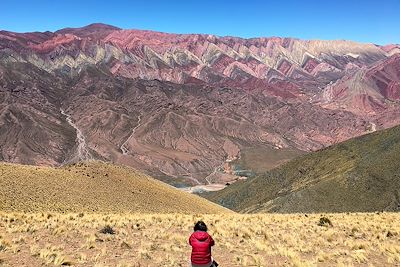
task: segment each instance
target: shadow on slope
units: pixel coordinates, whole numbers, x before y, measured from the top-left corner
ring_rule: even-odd
[[[245,212],[343,212],[387,210],[396,211],[400,209],[400,169],[399,165],[400,155],[400,125],[393,128],[359,137],[297,158],[280,167],[242,182],[235,183],[221,191],[204,195],[209,199],[217,203],[235,210]]]

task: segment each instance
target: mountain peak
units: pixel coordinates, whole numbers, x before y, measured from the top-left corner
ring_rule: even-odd
[[[91,24],[90,24],[81,28],[81,29],[85,29],[100,30],[120,30],[122,29],[115,26],[107,24],[101,23],[93,23]]]
[[[100,33],[108,33],[112,31],[115,31],[120,30],[122,29],[111,25],[100,23],[93,23],[86,26],[78,28],[66,28],[56,31],[56,33],[63,34],[69,34],[67,33],[74,34],[80,36],[87,36]]]

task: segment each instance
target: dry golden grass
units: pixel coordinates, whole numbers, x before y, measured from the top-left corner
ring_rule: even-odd
[[[187,240],[192,230],[193,223],[199,219],[205,220],[216,243],[212,253],[222,266],[396,266],[400,266],[400,214],[392,213],[370,214],[323,214],[332,221],[333,226],[318,226],[321,215],[313,214],[307,216],[303,214],[285,215],[270,214],[256,215],[225,214],[221,215],[145,214],[108,214],[80,213],[73,214],[45,213],[26,213],[0,212],[0,261],[3,266],[45,266],[63,265],[86,266],[188,266],[190,250]],[[107,225],[111,226],[116,234],[103,234],[99,231]]]
[[[0,163],[0,210],[32,212],[52,211],[57,212],[112,212],[117,213],[124,212],[169,213],[173,212],[188,213],[198,212],[205,213],[217,213],[230,211],[195,195],[183,192],[130,168],[94,161],[61,168],[42,167]]]

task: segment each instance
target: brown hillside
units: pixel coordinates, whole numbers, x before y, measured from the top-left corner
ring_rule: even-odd
[[[92,162],[66,166],[61,168],[41,167],[0,163],[0,210],[26,211],[89,212],[132,212],[155,213],[218,213],[230,211],[199,197],[183,192],[130,168],[99,162]]]

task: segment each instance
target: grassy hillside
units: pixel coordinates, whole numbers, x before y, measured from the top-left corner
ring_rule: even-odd
[[[390,210],[395,211],[400,209],[400,126],[386,130],[377,132],[353,139],[295,159],[275,169],[242,182],[235,183],[221,191],[210,193],[206,197],[215,202],[238,211],[247,212],[329,212]]]
[[[234,161],[232,164],[240,167],[240,169],[249,170],[254,173],[263,173],[277,167],[282,164],[286,163],[292,159],[297,157],[306,153],[306,152],[298,150],[294,148],[289,148],[275,149],[268,146],[261,146],[257,147],[253,147],[245,148],[240,151],[240,158]]]
[[[360,214],[324,214],[333,225],[319,225],[321,214],[292,214],[288,215],[274,214],[226,214],[222,217],[213,215],[151,214],[92,214],[26,213],[0,212],[0,266],[57,266],[140,267],[165,267],[188,266],[191,249],[187,240],[193,229],[193,225],[199,218],[206,222],[215,241],[215,245],[212,250],[213,257],[223,266],[232,267],[255,266],[380,266],[400,266],[400,213]],[[108,224],[111,228],[108,235],[102,232]]]
[[[61,168],[41,167],[0,163],[0,210],[17,211],[36,211],[79,212],[137,212],[154,213],[158,212],[167,213],[177,212],[184,213],[215,213],[228,212],[227,210],[215,204],[197,196],[182,192],[168,185],[151,178],[133,169],[100,162],[92,162],[66,166]]]

